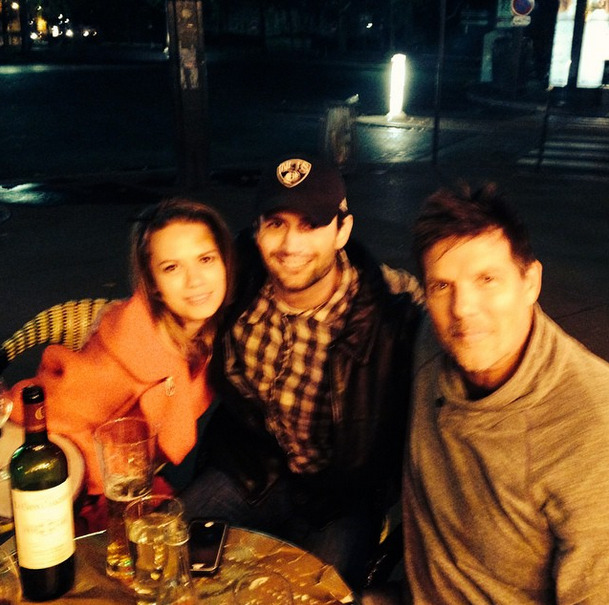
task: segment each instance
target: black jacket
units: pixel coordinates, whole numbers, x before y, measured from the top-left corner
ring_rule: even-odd
[[[390,295],[378,265],[362,246],[350,242],[345,249],[351,262],[360,272],[360,288],[355,297],[344,329],[331,345],[327,370],[330,374],[333,427],[333,455],[328,469],[312,475],[295,475],[288,470],[286,457],[276,440],[265,428],[263,403],[258,400],[247,400],[225,379],[216,385],[221,402],[211,421],[206,439],[207,453],[213,463],[236,479],[251,502],[258,500],[280,475],[292,481],[291,492],[295,504],[302,505],[302,512],[322,523],[341,513],[356,498],[374,496],[381,509],[398,494],[411,380],[411,358],[415,332],[419,318],[419,310],[408,295]],[[227,324],[228,330],[256,296],[266,279],[265,271],[251,235],[242,234],[237,241],[240,264],[237,294]],[[231,342],[229,332],[217,339],[222,348],[213,357],[215,365],[223,362]],[[211,375],[222,376],[221,367]]]

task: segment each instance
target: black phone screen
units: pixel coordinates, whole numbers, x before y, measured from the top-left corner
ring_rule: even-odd
[[[190,525],[189,552],[190,556],[191,572],[195,574],[199,573],[206,574],[215,572],[218,568],[227,529],[226,523],[212,520],[193,520]]]

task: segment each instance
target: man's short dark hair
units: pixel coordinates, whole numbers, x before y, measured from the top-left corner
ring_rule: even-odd
[[[339,209],[338,213],[336,214],[337,222],[337,227],[339,230],[342,226],[347,216],[351,214],[348,210]],[[259,216],[254,219],[252,225],[253,231],[256,232],[259,230],[263,216]]]
[[[528,231],[524,223],[514,209],[510,207],[494,183],[487,183],[474,191],[467,183],[461,182],[454,189],[442,188],[426,199],[414,226],[413,253],[421,276],[423,276],[423,256],[433,245],[447,238],[475,237],[490,230],[501,229],[510,243],[512,255],[523,271],[536,260],[530,241]]]

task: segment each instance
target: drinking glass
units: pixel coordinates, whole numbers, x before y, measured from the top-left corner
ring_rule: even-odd
[[[13,404],[12,399],[10,395],[10,391],[2,377],[0,377],[0,437],[1,435],[1,429],[7,421],[9,417],[12,410]]]
[[[134,571],[127,541],[123,516],[127,505],[150,492],[152,488],[156,442],[156,434],[144,419],[132,417],[124,417],[104,423],[95,432],[95,440],[102,471],[104,490],[108,508],[108,542],[106,560],[106,572],[108,576],[117,578],[128,583],[133,576]]]
[[[13,402],[8,388],[4,380],[0,376],[0,438],[2,438],[2,429],[9,417],[13,407]],[[10,481],[9,464],[10,454],[4,460],[4,453],[0,462],[0,498],[7,503],[10,502]],[[13,528],[12,518],[2,516],[0,519],[0,534]]]
[[[235,584],[233,589],[234,605],[267,605],[271,603],[274,605],[293,605],[293,600],[292,593],[290,584],[286,578],[275,572],[265,571],[261,570],[248,573]]]
[[[178,531],[180,525],[183,521],[183,505],[179,499],[166,495],[149,495],[134,501],[127,506],[124,513],[124,519],[134,571],[132,587],[136,593],[138,604],[149,604],[156,603],[158,592],[161,586],[168,555],[167,536]]]
[[[165,533],[164,540],[167,550],[167,558],[157,598],[157,605],[197,605],[198,601],[197,590],[190,571],[190,560],[188,544],[190,538],[188,526],[185,520],[180,519]]]
[[[4,549],[0,547],[0,604],[5,605],[18,605],[21,601],[22,593],[20,580],[17,566],[13,555]]]

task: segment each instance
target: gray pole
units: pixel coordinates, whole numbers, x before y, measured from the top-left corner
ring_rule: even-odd
[[[441,98],[445,49],[446,10],[446,0],[440,0],[440,24],[438,52],[436,71],[434,111],[434,122],[432,152],[432,161],[434,165],[437,165],[439,141]]]
[[[568,78],[567,89],[575,93],[577,86],[577,78],[579,70],[585,21],[585,14],[587,6],[587,0],[577,0],[574,21],[574,25],[571,52],[571,61]]]
[[[209,169],[209,130],[207,73],[204,46],[203,11],[202,0],[167,0],[167,11],[170,57],[172,64],[175,96],[176,122],[176,145],[178,176],[178,185],[187,190],[195,190],[203,188],[207,184]]]

